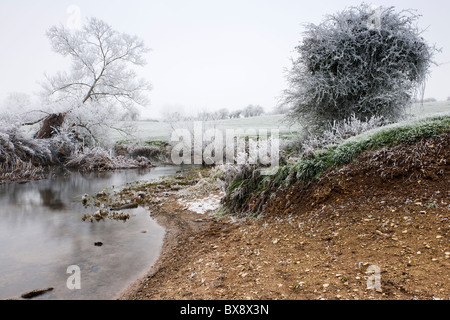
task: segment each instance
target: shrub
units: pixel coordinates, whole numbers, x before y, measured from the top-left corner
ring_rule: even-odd
[[[288,74],[289,89],[284,92],[284,103],[292,107],[288,117],[293,121],[299,121],[313,132],[319,132],[331,126],[334,121],[343,121],[353,116],[362,121],[367,121],[373,117],[383,117],[389,121],[395,121],[401,118],[418,90],[422,88],[431,63],[434,49],[425,42],[415,24],[418,16],[409,11],[395,12],[393,8],[380,8],[374,12],[368,5],[364,4],[329,16],[320,25],[308,24],[303,40],[296,48],[299,55]],[[375,17],[379,21],[374,27],[370,22]]]
[[[9,164],[16,164],[20,161],[29,162],[37,166],[49,166],[63,163],[65,160],[77,147],[72,134],[63,130],[59,132],[50,139],[36,139],[28,137],[20,131],[20,125],[8,125],[4,124],[0,129],[0,161],[7,166]]]
[[[105,150],[99,147],[95,148],[86,148],[73,153],[64,165],[68,168],[86,172],[93,171],[104,171],[120,169],[143,168],[152,166],[151,162],[147,158],[138,156],[136,159],[129,159],[122,156],[113,157]]]
[[[135,158],[141,156],[141,157],[145,157],[149,159],[153,158],[157,158],[160,155],[161,151],[160,149],[154,146],[136,146],[131,148],[130,147],[129,153],[132,158]]]
[[[301,156],[306,157],[311,156],[315,151],[324,147],[325,146],[336,145],[349,138],[363,133],[386,124],[386,121],[381,117],[374,117],[366,121],[358,120],[354,114],[352,117],[343,121],[334,121],[330,127],[319,134],[309,133],[300,134],[297,138],[290,142],[288,148],[292,151],[300,154]]]

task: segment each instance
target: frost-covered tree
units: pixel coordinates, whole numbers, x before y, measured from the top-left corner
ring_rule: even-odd
[[[22,112],[26,109],[31,105],[31,99],[29,95],[25,93],[19,92],[10,92],[8,94],[3,102],[3,109],[9,112],[18,112],[16,111]]]
[[[289,113],[290,110],[288,105],[284,104],[280,104],[275,107],[273,113],[276,114],[285,114]]]
[[[222,108],[217,111],[216,110],[217,118],[221,120],[228,119],[230,117],[230,113],[229,110],[225,108]]]
[[[3,127],[9,124],[15,123],[19,123],[23,121],[29,121],[30,115],[25,112],[30,110],[29,109],[31,105],[31,99],[29,95],[25,93],[19,92],[9,92],[6,97],[0,104],[0,125]]]
[[[235,119],[240,118],[242,114],[242,110],[234,110],[236,111],[232,111],[230,114],[230,118],[232,119]]]
[[[264,115],[264,108],[258,105],[254,106],[255,105],[248,105],[242,112],[243,116],[247,118],[248,117],[252,117],[261,116],[263,113]]]
[[[107,135],[107,130],[111,128],[123,130],[117,126],[117,120],[135,117],[138,105],[145,106],[147,102],[145,92],[151,88],[146,81],[137,77],[134,66],[141,66],[145,64],[144,54],[149,51],[138,37],[116,31],[108,24],[96,18],[90,18],[81,30],[69,29],[63,26],[53,26],[48,30],[47,35],[54,51],[72,60],[72,66],[70,72],[58,72],[55,76],[46,76],[46,81],[43,85],[44,90],[43,95],[45,103],[52,113],[62,116],[64,121],[75,127],[76,131],[93,142],[98,142],[103,136]],[[45,120],[42,130],[48,133],[49,129],[45,127]]]
[[[383,117],[387,120],[394,121],[400,118],[418,92],[422,90],[431,64],[434,49],[425,42],[417,25],[418,16],[412,11],[396,12],[393,7],[374,9],[366,3],[329,16],[321,24],[308,24],[302,41],[296,48],[299,57],[294,59],[292,68],[288,73],[289,88],[283,94],[284,103],[290,106],[289,119],[300,122],[312,131],[320,132],[330,126],[335,121],[344,121],[353,117],[362,121],[375,117]]]

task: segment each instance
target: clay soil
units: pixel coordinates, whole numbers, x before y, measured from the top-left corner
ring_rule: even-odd
[[[160,258],[147,275],[123,293],[121,299],[203,299],[207,300],[218,299],[284,299],[301,300],[332,299],[353,300],[380,299],[423,300],[450,299],[450,133],[438,138],[422,140],[413,145],[404,145],[367,153],[351,164],[328,171],[318,180],[308,185],[296,185],[275,195],[267,205],[263,214],[256,218],[236,219],[191,212],[179,203],[181,193],[162,190],[147,197],[162,199],[152,210],[152,216],[167,228],[166,240]],[[378,290],[368,288],[368,282],[376,285],[375,278],[380,280]],[[380,270],[378,279],[367,271]]]

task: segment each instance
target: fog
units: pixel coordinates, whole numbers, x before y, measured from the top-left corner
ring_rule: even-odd
[[[52,51],[45,33],[51,26],[60,24],[76,26],[78,20],[82,22],[89,17],[96,17],[105,21],[117,30],[139,36],[151,50],[146,57],[148,64],[137,72],[152,84],[153,89],[149,94],[150,104],[142,113],[143,118],[159,118],[163,112],[193,113],[224,108],[231,110],[243,109],[250,104],[262,106],[267,112],[276,106],[281,93],[286,87],[284,70],[290,67],[290,58],[295,57],[294,48],[300,42],[304,23],[321,23],[324,15],[334,13],[353,5],[359,5],[361,1],[295,1],[291,0],[271,1],[265,0],[229,1],[159,1],[20,1],[0,0],[0,41],[2,45],[0,52],[0,102],[4,101],[10,92],[26,92],[36,101],[34,94],[40,91],[39,82],[44,80],[44,72],[51,75],[60,70],[68,70],[70,62]],[[421,14],[420,29],[426,29],[423,36],[431,44],[435,44],[443,50],[434,58],[438,64],[432,68],[424,96],[444,100],[450,96],[448,84],[450,77],[450,39],[447,34],[450,24],[448,17],[450,2],[434,1],[371,1],[373,5],[395,6],[398,10],[412,8]]]

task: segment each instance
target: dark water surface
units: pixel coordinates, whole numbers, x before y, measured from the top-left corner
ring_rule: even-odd
[[[127,183],[139,180],[154,180],[162,176],[175,174],[179,167],[158,167],[143,171],[131,170],[83,175],[78,173],[22,184],[9,184],[0,186],[0,299],[17,298],[27,291],[51,287],[55,289],[33,299],[113,299],[130,284],[144,274],[157,259],[161,249],[165,230],[151,218],[147,209],[141,207],[122,211],[130,214],[131,218],[125,222],[106,219],[98,222],[81,221],[84,213],[93,213],[93,209],[85,209],[81,202],[83,194],[93,194],[105,188],[120,187]],[[68,289],[67,279],[75,274],[67,273],[68,266],[79,266],[81,289]],[[103,246],[95,246],[94,242],[102,242]]]

